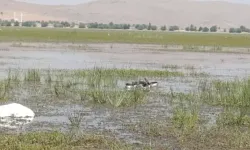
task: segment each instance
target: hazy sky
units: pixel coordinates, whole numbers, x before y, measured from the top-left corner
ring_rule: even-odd
[[[84,3],[92,1],[95,1],[93,0],[17,0],[17,1],[32,2],[32,3],[45,4],[55,5],[62,4],[68,4],[72,5],[77,4]]]
[[[77,4],[84,3],[92,1],[95,1],[93,0],[18,0],[21,1],[30,2],[34,3],[45,4],[55,5],[62,4]],[[250,4],[250,0],[224,0],[222,1],[227,1],[239,3],[246,3]],[[210,0],[206,0],[208,1]]]

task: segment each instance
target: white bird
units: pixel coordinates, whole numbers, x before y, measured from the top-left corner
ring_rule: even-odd
[[[23,125],[31,122],[34,118],[35,114],[31,109],[24,106],[20,104],[14,103],[10,103],[12,104],[1,105],[0,108],[0,126],[7,127],[14,127],[16,125]],[[15,125],[12,124],[14,123]]]

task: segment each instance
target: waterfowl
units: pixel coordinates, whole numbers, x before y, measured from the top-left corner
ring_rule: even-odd
[[[126,83],[126,86],[124,86],[128,89],[130,89],[134,87],[134,85],[130,83]]]
[[[148,88],[158,86],[158,82],[149,82],[145,77],[144,79],[145,81],[140,80],[138,83],[137,81],[130,83],[126,83],[126,88],[129,89],[138,87],[143,88]]]
[[[152,87],[154,87],[158,86],[158,82],[151,82],[148,84]]]
[[[6,127],[10,127],[10,128],[14,127],[14,129],[16,125],[23,125],[31,122],[33,119],[35,115],[35,114],[31,109],[24,106],[20,104],[14,103],[10,103],[12,104],[0,105],[0,126]]]
[[[158,86],[158,82],[150,82],[145,78],[144,78],[148,86],[149,85],[151,87],[153,87]]]

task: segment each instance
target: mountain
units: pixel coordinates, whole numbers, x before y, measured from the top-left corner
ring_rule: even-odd
[[[13,18],[14,10],[20,19],[20,12],[24,13],[23,20],[63,20],[72,21],[95,22],[110,23],[108,22],[123,23],[128,23],[133,24],[142,23],[146,24],[150,22],[156,25],[177,25],[183,27],[193,24],[197,26],[208,26],[217,25],[223,28],[236,27],[243,25],[250,27],[250,18],[246,15],[250,13],[250,5],[244,4],[231,3],[223,1],[206,1],[184,0],[99,0],[83,4],[75,5],[45,5],[33,4],[11,0],[1,0],[0,9],[3,13],[2,19]]]

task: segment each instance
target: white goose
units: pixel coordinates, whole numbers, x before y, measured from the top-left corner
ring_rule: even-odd
[[[23,125],[31,122],[33,119],[35,115],[35,113],[30,109],[20,104],[14,103],[10,103],[12,104],[1,105],[0,108],[0,126],[4,127],[15,128],[19,125]]]

